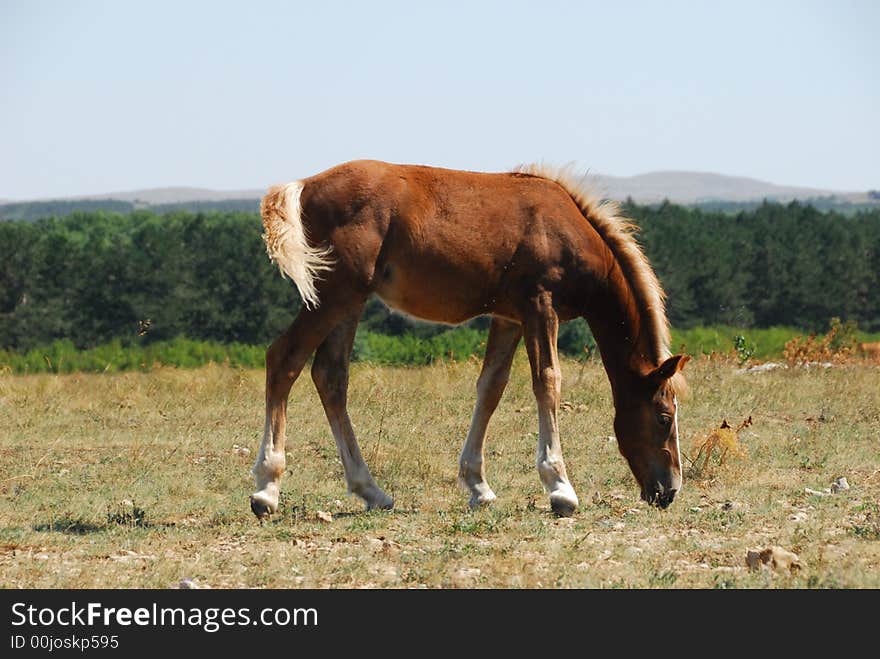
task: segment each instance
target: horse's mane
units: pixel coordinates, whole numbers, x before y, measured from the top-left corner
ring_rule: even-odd
[[[669,325],[665,310],[665,292],[635,237],[638,228],[633,221],[623,216],[618,204],[611,200],[604,200],[588,186],[584,176],[577,176],[570,167],[554,167],[543,164],[533,164],[516,167],[516,172],[554,181],[566,191],[611,251],[622,272],[639,313],[639,332],[652,354],[647,356],[658,364],[670,356],[670,338]]]

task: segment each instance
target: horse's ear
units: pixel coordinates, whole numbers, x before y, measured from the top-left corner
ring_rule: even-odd
[[[680,354],[668,358],[648,375],[651,382],[659,386],[665,381],[673,377],[677,372],[681,371],[686,364],[690,359],[689,355]]]

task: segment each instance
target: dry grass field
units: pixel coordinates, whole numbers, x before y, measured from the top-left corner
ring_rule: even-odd
[[[456,480],[458,455],[469,423],[479,365],[476,361],[408,369],[354,365],[349,410],[364,454],[379,483],[397,499],[395,511],[364,513],[360,501],[346,495],[341,465],[320,404],[307,374],[296,383],[291,396],[287,472],[282,484],[282,511],[263,525],[249,512],[250,470],[263,426],[263,373],[222,367],[108,375],[0,375],[0,586],[7,588],[170,588],[185,578],[211,588],[880,588],[880,368],[868,364],[744,373],[733,364],[703,358],[688,365],[691,393],[679,412],[683,451],[695,461],[698,443],[727,420],[734,430],[749,416],[752,422],[723,442],[686,475],[685,489],[666,512],[646,506],[612,436],[610,388],[599,363],[565,362],[561,428],[569,474],[582,502],[573,518],[557,519],[551,513],[534,468],[537,422],[524,351],[519,351],[510,385],[489,428],[486,470],[499,499],[491,510],[470,511]],[[747,568],[747,550],[779,546],[800,556],[800,569]],[[847,479],[850,489],[825,492],[839,476]]]

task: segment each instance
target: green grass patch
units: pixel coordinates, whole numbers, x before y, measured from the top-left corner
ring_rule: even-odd
[[[22,352],[0,350],[0,371],[14,374],[149,371],[158,367],[197,368],[211,363],[239,368],[264,368],[266,346],[194,340],[178,337],[171,340],[146,343],[124,343],[118,340],[87,349],[78,349],[71,340],[57,340],[48,345]],[[399,366],[416,366],[442,362],[465,361],[472,357],[483,358],[488,332],[467,327],[454,327],[433,336],[422,337],[411,334],[389,335],[359,329],[354,344],[352,360],[382,365]],[[713,326],[672,330],[672,350],[693,355],[725,354],[737,356],[741,361],[781,359],[786,342],[797,336],[806,336],[807,332],[791,327],[776,327],[761,329],[746,329],[729,326]],[[583,320],[563,324],[560,331],[559,348],[561,353],[583,359],[598,355],[593,338]],[[880,333],[859,332],[855,333],[860,342],[880,341]]]

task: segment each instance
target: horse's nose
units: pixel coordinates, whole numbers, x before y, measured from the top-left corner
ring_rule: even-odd
[[[659,506],[663,509],[667,508],[673,501],[677,492],[677,489],[672,488],[666,489],[658,493],[657,500]]]

